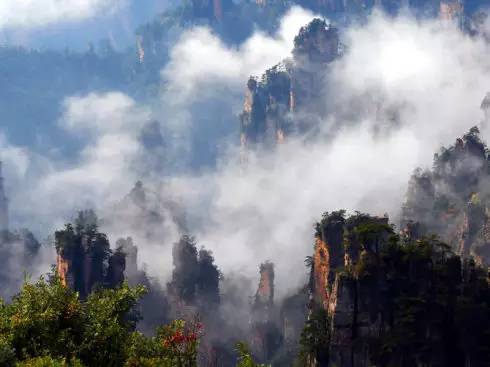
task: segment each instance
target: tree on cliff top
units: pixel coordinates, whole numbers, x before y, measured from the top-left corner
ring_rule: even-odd
[[[220,273],[217,267],[214,263],[214,259],[211,252],[203,248],[198,251],[195,238],[185,235],[173,246],[173,259],[174,269],[172,275],[172,281],[169,285],[169,290],[175,294],[181,300],[189,304],[198,305],[204,310],[210,306],[215,306],[219,304],[220,298],[219,289]]]
[[[94,210],[87,210],[85,211],[80,211],[73,224],[70,223],[66,224],[64,229],[55,232],[55,246],[58,254],[62,260],[70,264],[68,271],[73,281],[70,285],[75,290],[79,292],[82,298],[86,298],[93,289],[97,286],[102,286],[106,284],[108,262],[111,255],[110,245],[107,235],[98,231],[98,220]]]

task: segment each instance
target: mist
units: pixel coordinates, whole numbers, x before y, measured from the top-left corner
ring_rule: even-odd
[[[279,298],[306,281],[305,257],[311,253],[313,242],[313,226],[323,212],[341,209],[364,211],[383,216],[386,212],[396,224],[411,173],[417,166],[430,167],[433,154],[483,119],[480,104],[490,85],[489,45],[484,38],[466,36],[453,24],[432,20],[420,21],[408,15],[393,18],[375,12],[365,24],[353,27],[343,32],[344,55],[324,71],[327,77],[322,101],[328,108],[328,116],[321,119],[316,136],[295,136],[273,150],[249,151],[246,166],[240,160],[237,114],[241,111],[246,83],[249,75],[257,75],[291,55],[294,34],[315,15],[295,7],[285,16],[279,33],[270,37],[258,32],[237,48],[229,48],[206,28],[200,27],[186,32],[172,50],[170,63],[162,70],[162,89],[155,101],[138,102],[118,91],[66,97],[58,125],[81,140],[82,146],[75,162],[43,156],[1,140],[1,155],[7,168],[7,188],[16,221],[46,235],[60,226],[78,209],[93,207],[103,213],[128,193],[139,178],[161,198],[170,198],[182,207],[186,217],[186,230],[211,252],[223,274],[236,273],[257,280],[258,265],[267,259],[276,263],[277,291]],[[171,271],[170,250],[182,231],[170,215],[164,215],[165,236],[157,241],[127,230],[124,221],[107,227],[113,244],[118,237],[132,234],[150,274],[166,281]],[[217,163],[195,171],[187,169],[196,131],[220,146]],[[156,159],[139,138],[139,131],[151,120],[157,120],[165,138],[172,141]],[[161,171],[140,169],[155,159],[172,161],[172,165]],[[216,133],[207,124],[203,129],[203,113],[211,125],[217,121],[229,129],[226,134]],[[483,125],[483,138],[490,137]],[[222,110],[208,106],[228,106]],[[180,161],[182,169],[174,168]]]
[[[26,1],[22,0],[4,0],[0,5],[0,44],[20,46],[39,49],[53,49],[64,50],[68,48],[72,50],[86,50],[90,44],[96,44],[100,40],[107,39],[113,48],[121,50],[134,43],[134,32],[139,25],[149,20],[168,7],[168,1],[146,0],[92,0],[88,1],[66,0],[62,2],[49,0]]]
[[[313,225],[323,212],[344,208],[351,212],[357,210],[380,215],[388,214],[393,222],[397,223],[409,178],[416,166],[430,167],[433,155],[443,145],[448,145],[474,125],[480,125],[483,116],[480,105],[489,85],[488,43],[484,39],[463,34],[454,24],[435,20],[417,20],[408,15],[392,18],[376,12],[365,25],[351,28],[342,36],[346,54],[326,70],[329,82],[324,91],[324,102],[329,108],[329,116],[320,123],[320,134],[312,138],[294,137],[276,150],[250,152],[247,167],[240,162],[237,142],[217,170],[196,177],[192,175],[170,178],[167,189],[185,203],[191,227],[200,243],[213,251],[219,265],[225,274],[237,269],[251,278],[257,271],[257,264],[270,259],[276,264],[278,289],[282,292],[305,281],[302,264],[304,259],[311,251],[313,240]],[[185,83],[185,95],[199,92],[199,87],[188,89],[196,84],[228,77],[230,71],[218,67],[208,74],[198,67],[200,83]],[[484,138],[489,133],[482,125]],[[183,69],[191,66],[184,62]]]

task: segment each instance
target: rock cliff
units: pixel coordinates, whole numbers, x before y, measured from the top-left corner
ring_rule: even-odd
[[[259,361],[263,362],[270,361],[278,350],[282,342],[282,337],[281,332],[278,326],[277,313],[274,304],[274,265],[270,262],[266,262],[260,265],[260,278],[258,288],[252,305],[251,324],[251,333],[250,342],[252,351]]]
[[[490,239],[489,235],[490,217],[490,193],[489,189],[490,175],[490,160],[487,146],[480,138],[478,127],[474,127],[461,138],[457,139],[454,145],[444,148],[434,156],[433,170],[426,170],[416,169],[410,181],[405,203],[403,204],[401,227],[403,229],[417,221],[418,235],[431,234],[436,234],[442,237],[457,253],[463,257],[473,256],[480,264],[490,264]]]
[[[311,304],[309,316],[301,338],[302,350],[301,357],[302,365],[309,366],[362,367],[374,366],[454,366],[473,365],[484,366],[488,361],[485,332],[477,332],[478,336],[471,340],[471,347],[464,342],[470,333],[465,323],[471,312],[467,307],[467,302],[480,309],[475,316],[483,323],[478,330],[487,329],[490,325],[486,316],[490,309],[490,291],[487,271],[479,267],[471,260],[463,260],[451,252],[449,247],[435,238],[430,238],[408,241],[395,234],[386,217],[374,217],[359,213],[348,217],[341,211],[325,215],[317,227],[317,238],[314,257],[310,261],[312,275],[310,285]],[[320,270],[315,260],[317,256],[322,257]]]
[[[72,288],[80,294],[81,299],[87,298],[94,288],[98,286],[116,287],[124,280],[125,256],[121,251],[111,252],[109,242],[105,234],[98,232],[97,217],[93,211],[81,211],[74,224],[67,224],[64,229],[55,233],[55,242],[57,253],[57,272],[65,286]]]
[[[247,85],[243,112],[240,116],[241,128],[241,145],[244,149],[250,146],[262,145],[268,147],[281,143],[292,133],[304,133],[313,128],[315,122],[321,112],[318,101],[322,94],[325,81],[322,75],[328,65],[340,55],[341,49],[337,28],[328,25],[324,20],[315,19],[306,26],[301,29],[294,42],[292,57],[266,71],[260,80],[254,76],[250,78]]]

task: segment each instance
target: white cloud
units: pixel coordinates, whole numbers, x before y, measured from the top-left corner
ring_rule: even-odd
[[[480,102],[490,85],[490,48],[482,39],[468,37],[452,26],[434,21],[419,22],[407,17],[392,19],[376,14],[364,25],[345,32],[346,55],[332,66],[327,96],[323,102],[333,108],[329,120],[324,122],[324,130],[333,122],[342,128],[333,139],[320,135],[311,141],[292,140],[275,152],[260,152],[245,170],[236,161],[237,155],[231,154],[215,172],[170,177],[162,190],[180,200],[188,207],[189,228],[201,244],[214,251],[217,264],[226,272],[238,269],[248,276],[256,276],[258,263],[271,258],[277,265],[277,279],[282,289],[296,285],[304,274],[303,259],[312,249],[313,222],[324,212],[342,208],[367,211],[380,215],[387,212],[395,219],[403,198],[409,176],[417,165],[430,165],[432,156],[441,144],[448,144],[481,120]],[[109,93],[67,99],[60,125],[74,134],[83,134],[87,140],[77,163],[68,165],[55,162],[34,182],[30,197],[21,202],[34,218],[56,218],[80,208],[87,200],[101,207],[124,195],[137,177],[134,167],[145,160],[135,134],[150,112],[122,93]],[[285,26],[273,39],[258,33],[237,48],[228,48],[206,29],[198,28],[187,33],[171,53],[171,63],[161,74],[169,87],[164,93],[165,107],[174,106],[165,112],[167,125],[177,125],[181,114],[192,120],[183,129],[193,129],[194,117],[189,106],[208,92],[221,103],[232,103],[235,109],[241,105],[246,81],[250,74],[259,74],[288,55],[292,47],[292,35],[312,16],[295,8],[283,22],[292,21],[295,26]],[[168,275],[169,268],[162,269],[165,262],[152,254],[167,254],[171,243],[163,242],[159,245],[138,242],[146,261],[152,262],[151,270]],[[204,104],[200,114],[213,114]],[[388,118],[388,109],[396,116],[395,123]],[[38,200],[39,206],[28,207],[30,201]],[[154,180],[156,187],[162,180]]]
[[[121,199],[129,190],[138,178],[138,163],[144,160],[142,147],[138,139],[138,131],[148,119],[150,115],[147,109],[138,105],[130,98],[120,93],[107,93],[67,98],[64,103],[64,109],[59,124],[84,142],[84,146],[75,162],[53,161],[37,156],[32,156],[28,168],[29,174],[17,189],[13,198],[15,214],[23,218],[30,217],[36,226],[41,222],[45,230],[50,231],[61,225],[78,210],[88,208],[100,208],[110,202]],[[13,177],[8,177],[9,182]]]
[[[400,206],[408,178],[416,164],[418,143],[413,133],[408,130],[401,130],[380,141],[371,134],[370,125],[346,129],[333,142],[313,141],[306,144],[301,141],[291,141],[274,153],[263,152],[252,158],[252,163],[245,168],[235,161],[231,161],[217,172],[209,175],[187,178],[174,178],[166,189],[182,199],[187,204],[191,229],[201,244],[213,251],[217,262],[225,274],[238,271],[252,278],[257,276],[257,265],[271,259],[276,265],[276,279],[278,283],[278,294],[283,295],[285,290],[296,287],[306,279],[306,269],[303,264],[304,258],[312,252],[314,225],[323,212],[344,208],[350,211],[359,210],[382,216],[385,212],[396,213]]]
[[[251,75],[260,76],[268,69],[290,56],[294,45],[294,38],[301,27],[305,25],[314,18],[314,14],[299,7],[292,7],[281,20],[279,29],[272,37],[258,30],[240,45],[228,47],[207,27],[196,27],[184,33],[170,52],[170,60],[161,72],[163,88],[161,98],[159,116],[174,137],[170,143],[181,161],[185,161],[194,147],[192,143],[195,139],[192,133],[197,126],[203,131],[216,131],[219,127],[223,132],[223,120],[238,129],[237,117],[243,105],[243,98],[247,80]],[[227,138],[234,135],[224,131],[221,135],[209,137],[215,139],[212,144],[223,146]]]
[[[7,169],[8,170],[7,175],[15,179],[22,179],[27,173],[30,163],[31,159],[29,150],[24,148],[17,147],[10,144],[4,134],[0,132],[0,159]]]
[[[117,6],[123,4],[126,0],[2,0],[0,3],[0,29],[5,28],[33,28],[47,25],[49,24],[83,20],[95,16],[101,12],[111,11]]]
[[[480,104],[490,85],[490,60],[486,56],[490,50],[489,44],[479,37],[472,38],[462,33],[455,25],[439,22],[435,20],[419,22],[409,16],[391,19],[377,13],[366,26],[349,29],[345,35],[349,48],[348,54],[335,67],[332,73],[336,82],[332,89],[336,91],[337,107],[352,105],[353,101],[367,95],[375,96],[386,106],[394,106],[400,123],[413,128],[424,149],[427,158],[442,144],[447,144],[470,127],[479,123],[481,118]]]
[[[143,125],[149,117],[149,111],[137,105],[135,101],[125,94],[118,92],[110,92],[105,94],[91,93],[82,97],[79,96],[66,98],[63,103],[64,109],[63,115],[59,123],[61,127],[73,132],[85,132],[94,135],[113,132],[130,131],[137,132]]]
[[[207,93],[206,88],[218,88],[223,87],[233,88],[233,92],[243,91],[245,82],[250,75],[260,75],[266,70],[289,56],[292,50],[294,38],[301,27],[305,25],[314,18],[315,14],[296,6],[291,8],[282,20],[278,32],[272,37],[258,31],[237,47],[229,48],[215,35],[207,27],[198,27],[186,32],[172,50],[170,61],[162,71],[162,77],[167,83],[167,92],[179,101],[186,100]]]
[[[239,269],[248,276],[256,276],[258,263],[270,259],[276,263],[278,283],[282,291],[304,279],[303,259],[312,249],[314,221],[325,211],[342,209],[367,211],[378,216],[387,212],[396,223],[410,175],[417,165],[430,166],[432,157],[442,144],[449,144],[481,120],[480,102],[490,86],[490,46],[479,38],[470,38],[454,26],[434,20],[421,22],[409,17],[389,18],[375,13],[365,25],[351,28],[345,33],[346,55],[328,70],[330,77],[324,102],[332,107],[328,121],[324,121],[324,130],[333,125],[341,127],[333,139],[321,135],[310,141],[292,140],[275,152],[260,152],[245,170],[231,158],[222,168],[207,175],[172,178],[170,190],[188,205],[192,230],[202,244],[214,251],[217,262],[225,272]],[[227,49],[203,29],[184,37],[173,54],[174,69],[164,71],[163,76],[172,76],[173,94],[192,98],[207,93],[202,85],[217,86],[226,83],[232,91],[243,90],[247,77],[254,67],[266,69],[272,64],[262,65],[253,57],[243,54],[249,41],[237,49]],[[196,45],[203,41],[203,35],[207,37],[201,46],[212,45],[202,54],[192,56]],[[283,46],[283,53],[291,48]]]

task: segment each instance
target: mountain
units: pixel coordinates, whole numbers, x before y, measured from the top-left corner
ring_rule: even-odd
[[[290,134],[305,135],[315,128],[315,124],[325,114],[321,109],[322,104],[321,100],[326,80],[324,75],[329,63],[341,56],[341,44],[339,38],[338,31],[335,27],[327,25],[326,21],[316,18],[306,26],[302,28],[294,41],[293,57],[267,70],[260,80],[254,76],[248,80],[243,112],[240,116],[240,123],[241,134],[240,141],[242,149],[255,145],[272,146],[285,141]]]
[[[435,238],[428,237],[417,240],[407,240],[397,235],[385,216],[381,218],[359,213],[347,217],[343,211],[324,214],[317,226],[314,254],[309,263],[311,270],[310,290],[311,298],[310,311],[302,337],[301,359],[304,366],[461,366],[468,365],[483,366],[488,363],[490,356],[487,342],[489,334],[490,291],[487,270],[477,266],[472,259],[464,259],[451,252],[450,247]]]
[[[299,260],[301,268],[284,275],[280,262],[266,259],[265,239],[254,237],[253,256],[240,250],[241,230],[249,226],[246,216],[261,215],[261,211],[226,212],[239,230],[224,238],[230,255],[252,264],[257,273],[252,276],[240,267],[226,268],[227,257],[211,251],[217,236],[200,239],[194,233],[206,234],[205,227],[224,227],[209,210],[190,214],[203,217],[202,222],[187,220],[188,209],[171,192],[195,188],[192,198],[200,203],[200,185],[210,184],[218,207],[226,206],[223,187],[233,180],[214,186],[214,170],[202,180],[181,178],[167,191],[167,181],[151,173],[164,171],[174,163],[165,150],[175,137],[162,131],[159,121],[149,119],[137,130],[131,132],[145,161],[135,169],[143,178],[117,202],[100,211],[84,210],[54,233],[53,270],[36,284],[25,283],[17,296],[11,297],[22,284],[21,270],[35,270],[44,247],[28,230],[14,231],[9,228],[8,199],[0,176],[0,283],[7,303],[0,302],[0,366],[228,366],[253,367],[260,363],[276,366],[329,367],[485,367],[490,362],[490,152],[477,126],[435,154],[432,169],[415,169],[401,207],[401,220],[395,225],[388,216],[341,210],[324,212],[304,241],[296,241],[294,251],[306,248],[311,256],[304,258],[277,246],[279,261]],[[298,139],[302,150],[319,141],[328,146],[331,137],[319,133],[331,111],[324,95],[330,82],[328,73],[346,55],[341,33],[350,21],[361,20],[377,5],[394,15],[404,6],[415,8],[420,17],[429,15],[462,20],[461,28],[474,2],[442,1],[259,0],[255,1],[189,0],[178,4],[138,30],[133,49],[121,52],[109,47],[81,52],[30,51],[8,48],[0,49],[0,62],[7,72],[2,74],[0,107],[8,119],[20,122],[13,135],[36,123],[39,129],[18,138],[29,144],[41,133],[73,150],[80,142],[65,140],[54,124],[63,95],[117,89],[144,103],[158,101],[159,71],[168,60],[168,50],[179,34],[194,25],[207,25],[229,45],[237,45],[258,26],[272,33],[280,16],[294,3],[332,17],[333,21],[317,18],[300,28],[290,57],[246,82],[244,108],[233,128],[240,129],[240,148],[245,162],[249,152],[267,158]],[[190,139],[198,170],[208,159],[206,146],[215,144],[214,136],[201,125]],[[251,196],[246,199],[264,205],[277,198],[273,184],[268,198]],[[486,115],[480,129],[488,128],[490,108],[490,95],[480,104]],[[168,273],[168,278],[153,277],[143,260],[155,260],[158,275]],[[278,222],[263,214],[264,232],[272,231]],[[224,173],[246,180],[243,160],[236,170]],[[211,103],[203,102],[198,112],[211,119]],[[284,212],[302,209],[281,200],[280,207]],[[278,279],[287,279],[287,291],[278,287]],[[33,104],[19,110],[18,106],[26,101]],[[237,362],[235,350],[237,342],[241,351]],[[291,233],[299,228],[290,219]],[[229,108],[219,100],[213,102],[224,109]],[[377,131],[380,141],[388,137]],[[269,183],[259,178],[254,184]],[[358,153],[353,159],[365,161]],[[47,147],[41,138],[39,148]],[[167,259],[168,268],[159,265]]]
[[[429,234],[438,234],[445,241],[452,246],[455,251],[465,258],[471,256],[480,264],[490,264],[490,247],[488,207],[489,203],[488,185],[490,177],[489,152],[487,146],[480,138],[478,128],[474,127],[461,138],[457,139],[453,146],[441,148],[440,152],[435,154],[432,170],[425,170],[417,169],[410,180],[406,201],[403,206],[401,228],[404,228],[404,235],[411,238]]]

